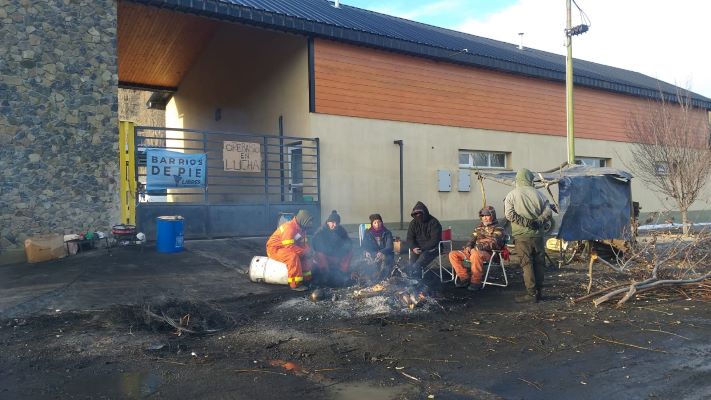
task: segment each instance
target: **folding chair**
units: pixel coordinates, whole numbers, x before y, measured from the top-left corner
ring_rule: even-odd
[[[505,267],[505,263],[508,258],[508,249],[505,245],[502,250],[493,250],[492,255],[488,262],[486,271],[485,276],[482,282],[482,288],[488,285],[504,287],[508,287],[508,281]],[[489,281],[489,278],[492,266],[495,268],[500,268],[501,272],[503,276],[504,283],[494,282]]]
[[[456,277],[453,267],[450,265],[443,263],[443,257],[453,250],[452,233],[452,229],[451,227],[442,231],[441,239],[438,244],[438,257],[426,267],[424,267],[422,271],[421,276],[423,279],[429,271],[439,277],[441,283],[452,282]]]

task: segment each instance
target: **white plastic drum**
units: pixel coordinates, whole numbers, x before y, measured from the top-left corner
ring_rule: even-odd
[[[265,256],[255,256],[251,261],[249,271],[250,280],[253,282],[261,282],[275,284],[288,285],[288,273],[286,264],[269,258]]]

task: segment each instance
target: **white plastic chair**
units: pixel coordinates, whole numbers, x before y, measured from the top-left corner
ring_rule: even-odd
[[[371,226],[371,224],[364,224],[359,224],[358,231],[359,245],[362,246],[362,242],[364,238],[365,234],[365,233]]]
[[[508,280],[505,265],[505,261],[502,255],[502,250],[493,250],[492,255],[487,264],[485,276],[482,282],[482,288],[488,285],[504,287],[508,287]],[[491,282],[489,278],[492,266],[495,268],[500,268],[503,277],[504,283],[495,282]]]
[[[453,250],[452,231],[451,227],[442,231],[441,239],[438,244],[438,258],[427,266],[423,268],[421,276],[423,278],[429,272],[434,274],[439,277],[441,283],[453,282],[456,278],[456,275],[452,266],[445,263],[443,263],[443,257]],[[410,250],[408,250],[408,255],[410,255]]]

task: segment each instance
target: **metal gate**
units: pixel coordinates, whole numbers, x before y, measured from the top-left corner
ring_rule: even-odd
[[[186,238],[205,238],[267,235],[273,232],[281,215],[295,213],[300,209],[308,209],[319,223],[320,216],[320,171],[318,138],[308,138],[183,129],[136,126],[131,129],[122,125],[121,134],[125,136],[121,142],[127,161],[122,160],[122,167],[129,170],[133,167],[134,186],[128,183],[125,190],[133,193],[125,196],[128,203],[132,201],[135,208],[135,222],[139,230],[145,233],[149,240],[155,239],[157,216],[180,215],[184,217],[184,234]],[[204,153],[208,157],[204,188],[172,188],[147,191],[147,149],[160,149],[183,153]],[[133,163],[128,160],[132,152]]]

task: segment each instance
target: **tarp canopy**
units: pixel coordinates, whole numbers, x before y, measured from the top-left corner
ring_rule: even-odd
[[[625,171],[609,168],[575,165],[565,167],[551,172],[535,173],[534,183],[538,187],[548,184],[558,184],[558,200],[561,223],[557,237],[566,241],[626,239],[631,239],[631,216],[632,212],[631,187],[632,175]],[[490,179],[510,185],[514,185],[516,172],[487,172],[478,173],[485,179]]]

